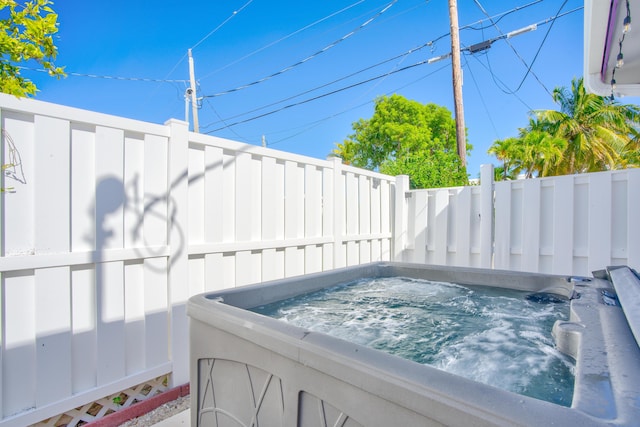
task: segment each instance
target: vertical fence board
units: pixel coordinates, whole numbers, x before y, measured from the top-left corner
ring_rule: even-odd
[[[72,351],[71,360],[73,371],[72,379],[73,393],[76,394],[96,387],[97,335],[97,305],[95,268],[91,266],[74,267],[71,272],[71,299],[72,321]]]
[[[98,335],[97,364],[97,379],[98,385],[104,385],[115,381],[126,376],[125,358],[126,356],[124,318],[124,304],[123,263],[118,261],[98,264],[96,271],[97,275],[96,280],[98,284],[97,302],[98,306],[98,316],[97,331]]]
[[[510,247],[510,232],[511,228],[510,224],[511,218],[511,186],[509,182],[497,182],[495,185],[495,220],[494,267],[497,269],[509,269]]]
[[[589,180],[589,239],[588,243],[589,247],[589,253],[588,272],[581,273],[586,275],[592,271],[601,269],[611,264],[611,219],[612,199],[611,192],[612,188],[611,173],[595,173],[590,175]]]
[[[448,227],[448,190],[438,190],[435,194],[434,206],[435,212],[434,249],[434,263],[440,265],[445,265],[447,260],[447,238],[446,234]]]
[[[238,153],[236,156],[236,173],[235,204],[236,230],[235,241],[247,241],[252,239],[252,220],[251,216],[257,212],[252,209],[253,199],[251,173],[252,175],[251,162],[251,155],[248,153]]]
[[[492,165],[481,165],[481,172],[480,205],[480,249],[480,266],[484,268],[491,268],[494,261],[494,248],[495,230],[498,217],[494,218],[494,196],[497,200],[497,192],[494,193],[495,186],[494,179],[494,169]]]
[[[406,247],[407,238],[408,216],[409,214],[406,193],[409,189],[409,177],[405,175],[400,175],[396,177],[393,197],[394,207],[393,230],[393,259],[397,261],[403,261]]]
[[[313,165],[306,165],[304,171],[305,177],[304,181],[305,185],[304,192],[305,196],[304,201],[304,212],[305,218],[304,225],[305,231],[303,236],[307,238],[314,237],[322,236],[322,176],[320,171]]]
[[[637,220],[640,213],[640,199],[639,195],[640,189],[640,169],[627,170],[627,199],[628,203],[627,208],[628,213],[627,218],[628,222],[627,231],[628,240],[627,241],[627,249],[628,255],[627,262],[630,267],[640,271],[640,221]]]
[[[535,272],[539,271],[540,251],[540,211],[543,207],[541,205],[541,195],[540,180],[529,179],[524,182],[522,193],[522,219],[522,253],[521,270]]]
[[[223,237],[223,241],[227,242],[231,242],[235,240],[235,234],[236,226],[235,217],[236,195],[236,190],[235,157],[227,152],[223,152],[223,179],[224,185],[222,189],[223,191],[223,196],[221,201],[222,211]]]
[[[205,190],[204,235],[204,242],[222,242],[224,234],[223,230],[224,224],[222,220],[223,216],[224,191],[223,190],[225,184],[224,180],[223,165],[223,150],[218,147],[205,146],[205,167],[203,180],[205,185]],[[207,274],[206,280],[211,279]]]
[[[143,172],[145,169],[144,159],[145,153],[145,147],[144,140],[138,137],[129,136],[125,135],[124,146],[124,169],[123,173],[124,193],[124,247],[140,247],[144,246],[144,235],[141,228],[142,220],[144,213],[144,188],[145,178]]]
[[[54,119],[48,117],[36,116],[35,121],[35,140],[47,143],[41,143],[35,153],[34,163],[35,175],[34,185],[35,189],[35,213],[34,224],[37,253],[49,253],[69,250],[68,241],[69,237],[70,179],[69,175],[70,165],[69,121]]]
[[[573,222],[573,261],[571,269],[577,274],[584,275],[588,270],[589,238],[589,211],[590,197],[589,192],[588,177],[582,176],[574,177]]]
[[[612,175],[611,190],[611,265],[623,265],[627,264],[628,252],[628,218],[627,193],[628,175],[617,173]]]
[[[90,251],[95,249],[96,239],[95,214],[95,191],[96,187],[95,176],[95,131],[93,127],[74,125],[71,129],[71,157],[72,161],[70,166],[71,178],[71,205],[70,209],[71,243],[71,251]]]
[[[455,256],[452,265],[465,266],[470,266],[471,240],[471,223],[473,215],[471,200],[471,187],[466,187],[456,193],[457,202],[456,215],[454,221],[454,226],[456,231],[455,246]]]
[[[376,234],[382,233],[381,218],[381,193],[382,191],[380,179],[376,178],[371,179],[371,184],[369,188],[370,194],[370,208],[369,212],[370,216],[370,227],[371,233]]]
[[[304,263],[305,265],[304,270],[304,274],[314,273],[317,272],[322,271],[322,257],[323,255],[321,247],[314,245],[306,245],[304,249]]]
[[[357,201],[358,209],[359,234],[366,235],[371,233],[371,215],[372,207],[370,189],[371,180],[367,177],[361,174],[358,178],[358,197]]]
[[[54,402],[61,398],[69,397],[72,393],[71,370],[71,338],[70,271],[69,267],[56,267],[58,268],[41,269],[35,270],[36,323],[36,349],[37,353],[36,368],[37,387],[36,406],[43,406]]]
[[[525,201],[524,194],[524,183],[520,182],[516,182],[511,186],[510,225],[509,260],[508,265],[510,269],[521,270],[522,266],[523,240],[525,227],[524,222]]]
[[[124,247],[140,247],[144,246],[144,235],[141,228],[145,208],[144,203],[145,191],[144,184],[145,178],[144,174],[145,166],[145,146],[144,135],[136,134],[124,133],[123,156],[123,178],[124,194],[123,198],[124,212]]]
[[[554,202],[554,190],[552,181],[543,179],[540,183],[539,230],[539,259],[538,272],[551,273],[553,268],[553,236],[554,224],[553,220]]]
[[[188,193],[189,203],[188,211],[189,219],[189,241],[191,244],[196,243],[202,243],[205,239],[205,212],[206,195],[205,190],[206,186],[205,179],[205,153],[204,149],[195,149],[191,146],[188,151],[189,155],[188,173],[189,177]]]
[[[30,274],[21,274],[17,275],[3,274],[4,298],[4,325],[12,325],[4,330],[3,355],[3,380],[2,384],[4,403],[4,416],[13,415],[29,409],[35,407],[36,401],[37,373],[35,367],[37,362],[35,345],[36,331],[36,290],[34,277]]]
[[[144,224],[143,232],[146,246],[159,246],[168,244],[169,240],[168,234],[168,216],[173,215],[182,208],[176,204],[174,200],[169,200],[170,189],[168,187],[168,148],[166,138],[150,135],[146,135],[145,140],[144,193],[144,210],[143,214]],[[174,244],[180,243],[186,248],[186,235],[181,242],[173,242]],[[137,229],[132,231],[139,232]]]
[[[346,196],[344,176],[341,160],[338,158],[333,158],[333,168],[332,191],[331,205],[333,210],[332,226],[334,239],[333,248],[333,268],[338,268],[346,266],[346,254],[343,247],[343,239],[346,232],[345,226],[346,218]]]
[[[96,158],[95,162],[96,182],[96,250],[115,248],[122,248],[124,240],[123,219],[124,188],[123,181],[123,142],[124,134],[122,130],[102,127],[97,127],[96,132]]]
[[[427,216],[428,210],[428,192],[424,191],[420,191],[412,193],[411,201],[412,209],[414,213],[411,217],[410,223],[414,223],[413,230],[410,234],[413,238],[413,253],[412,262],[422,263],[426,263],[427,239],[427,228],[428,220]]]
[[[163,257],[145,259],[143,264],[144,268],[144,323],[145,327],[144,331],[145,335],[143,342],[145,343],[145,368],[149,368],[154,367],[169,361],[169,337],[167,333],[167,326],[169,322],[168,315],[169,311],[167,269],[167,259]]]
[[[34,141],[34,125],[32,116],[6,111],[2,111],[3,160],[3,164],[17,164],[9,168],[2,174],[4,187],[13,190],[3,194],[4,207],[3,218],[4,222],[3,233],[3,256],[17,254],[24,254],[33,253],[35,247],[34,238],[35,233],[34,218],[36,212],[33,186],[35,173],[35,157],[36,145]]]
[[[358,180],[352,172],[347,172],[345,175],[345,206],[346,210],[345,217],[345,236],[351,236],[356,235],[359,231],[359,204]]]
[[[284,191],[285,199],[285,208],[284,212],[285,220],[285,238],[292,239],[300,237],[304,231],[304,202],[303,198],[304,186],[304,180],[301,175],[297,163],[288,160],[285,164],[285,187]],[[294,253],[290,249],[289,254]]]
[[[261,279],[261,270],[262,272],[261,257],[259,253],[252,253],[252,251],[240,251],[236,253],[236,286],[240,286],[259,282]]]
[[[145,368],[145,353],[147,349],[147,345],[139,345],[145,342],[145,299],[144,272],[142,263],[137,262],[135,263],[127,263],[124,267],[124,317],[125,339],[125,366],[127,374],[139,372]]]
[[[214,291],[222,289],[223,285],[221,278],[221,274],[224,270],[223,259],[223,253],[216,253],[214,254],[206,254],[204,258],[204,292]],[[167,302],[171,304],[171,301]]]
[[[571,274],[571,267],[573,264],[574,241],[573,234],[573,219],[575,214],[574,209],[574,186],[573,177],[561,177],[554,180],[553,213],[553,226],[552,273],[557,274]]]
[[[284,255],[285,277],[289,277],[296,276],[304,274],[304,250],[302,250],[297,247],[288,247],[284,249]]]

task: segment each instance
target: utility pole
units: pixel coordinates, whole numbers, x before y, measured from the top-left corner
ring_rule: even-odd
[[[193,130],[195,133],[199,133],[198,108],[197,103],[197,98],[195,78],[194,63],[192,55],[192,51],[190,48],[188,51],[189,68],[190,78],[190,93],[192,105],[193,119]]]
[[[462,76],[460,54],[459,27],[458,24],[457,0],[449,0],[450,29],[451,39],[452,70],[456,129],[457,152],[461,161],[462,165],[466,167],[466,136],[464,118],[464,113],[462,89]]]

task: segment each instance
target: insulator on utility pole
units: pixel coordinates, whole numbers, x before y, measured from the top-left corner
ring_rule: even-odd
[[[193,131],[199,134],[198,108],[197,103],[197,97],[195,76],[194,63],[192,55],[192,51],[190,48],[188,51],[189,71],[190,75],[190,93],[192,105],[193,119]]]
[[[452,69],[454,100],[455,117],[456,125],[456,134],[457,152],[463,166],[466,166],[466,135],[464,119],[464,112],[462,90],[462,78],[460,54],[459,28],[458,24],[457,0],[449,0],[450,27],[451,41]]]

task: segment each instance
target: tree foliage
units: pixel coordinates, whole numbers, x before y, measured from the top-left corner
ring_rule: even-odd
[[[373,115],[369,120],[362,119],[352,124],[354,132],[331,152],[348,164],[392,175],[405,174],[410,176],[412,188],[429,188],[464,185],[468,183],[466,171],[462,165],[456,151],[455,122],[450,111],[444,107],[433,104],[422,104],[395,94],[389,97],[385,96],[377,98]]]
[[[49,7],[53,3],[49,0],[34,0],[21,3],[14,0],[0,0],[0,91],[18,96],[31,96],[35,94],[37,89],[34,83],[20,75],[21,68],[18,64],[35,61],[53,76],[60,76],[64,75],[63,69],[55,66],[54,61],[58,52],[53,37],[57,32],[57,14]]]
[[[561,175],[619,169],[633,166],[640,167],[640,107],[633,105],[623,105],[609,98],[587,93],[582,79],[573,79],[571,89],[563,88],[556,88],[553,93],[553,99],[559,106],[559,110],[544,110],[532,111],[528,127],[520,129],[518,137],[495,141],[488,151],[503,162],[501,170],[503,179],[510,179],[524,173],[527,177]]]

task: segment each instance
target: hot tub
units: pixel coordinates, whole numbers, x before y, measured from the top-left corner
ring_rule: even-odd
[[[374,263],[194,296],[186,307],[190,316],[191,422],[193,426],[331,426],[528,425],[632,426],[640,419],[640,350],[636,340],[640,335],[639,324],[640,280],[626,267],[599,272],[591,279],[490,270],[394,263]],[[484,285],[534,292],[549,292],[571,299],[569,320],[556,322],[552,330],[557,347],[577,361],[572,406],[566,407],[513,393],[320,333],[307,330],[254,313],[248,309],[358,279],[394,276],[408,277],[468,285]]]

